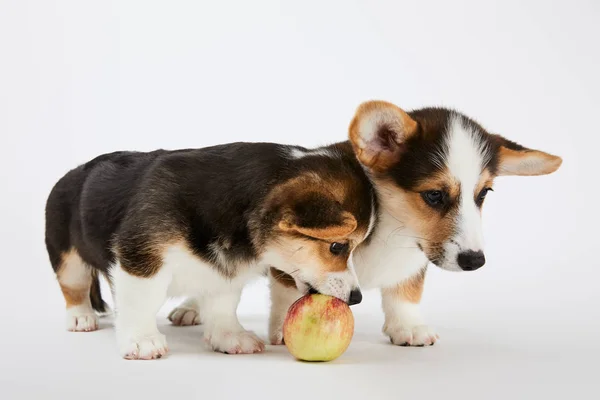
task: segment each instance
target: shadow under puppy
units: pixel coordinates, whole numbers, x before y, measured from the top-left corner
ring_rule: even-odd
[[[189,296],[196,300],[205,325],[204,338],[214,350],[229,353],[252,353],[264,350],[263,341],[240,325],[236,313],[243,286],[251,279],[266,274],[269,267],[277,266],[302,294],[314,291],[335,296],[351,304],[359,303],[362,298],[354,272],[347,267],[350,253],[367,235],[374,222],[373,188],[350,149],[332,158],[304,157],[306,150],[298,147],[266,143],[236,143],[200,149],[144,152],[118,152],[102,155],[68,172],[52,189],[46,205],[46,247],[67,305],[67,328],[72,331],[89,331],[97,329],[97,312],[106,312],[106,305],[100,297],[98,274],[104,274],[111,284],[116,306],[116,334],[121,355],[128,359],[157,359],[168,352],[166,340],[157,328],[156,315],[168,296]]]
[[[356,248],[351,257],[362,289],[380,288],[385,319],[383,330],[393,344],[419,346],[435,344],[438,335],[425,324],[419,308],[427,266],[430,262],[444,269],[455,271],[473,271],[485,264],[481,223],[481,210],[487,193],[491,190],[495,177],[512,175],[529,176],[549,174],[557,170],[562,162],[560,157],[527,148],[488,131],[469,117],[452,110],[440,108],[426,108],[407,112],[388,102],[368,101],[359,106],[349,128],[349,142],[338,143],[315,151],[307,151],[297,156],[324,163],[329,160],[356,154],[354,171],[369,182],[368,192],[375,191],[376,223],[367,239]],[[296,281],[282,272],[272,271],[271,296],[270,341],[274,344],[282,344],[282,326],[288,308],[302,293],[296,290]],[[190,298],[171,314],[174,324],[196,323],[205,316],[198,311],[201,304]]]

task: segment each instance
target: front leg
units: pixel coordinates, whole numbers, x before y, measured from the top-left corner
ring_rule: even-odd
[[[271,306],[269,322],[269,337],[271,345],[279,345],[283,344],[283,325],[288,311],[291,305],[303,295],[296,287],[294,279],[289,275],[282,272],[272,267],[269,274],[270,288]]]
[[[141,276],[131,273],[131,268],[118,263],[113,272],[116,306],[117,310],[115,324],[118,344],[122,356],[127,359],[153,359],[160,358],[168,352],[165,336],[159,332],[156,322],[156,314],[167,298],[167,290],[172,274],[164,265],[159,271],[149,276]]]
[[[242,288],[234,287],[228,287],[221,291],[207,294],[199,301],[199,310],[202,317],[205,328],[204,333],[205,340],[213,350],[229,354],[248,354],[262,352],[265,347],[263,342],[253,332],[247,331],[242,327],[238,320],[236,313],[242,290]]]
[[[424,324],[420,309],[419,303],[422,295],[425,275],[425,267],[420,273],[406,280],[394,287],[382,289],[382,303],[385,316],[385,323],[383,328],[383,332],[390,337],[391,342],[396,345],[407,346],[418,346],[433,345],[437,341],[438,336],[434,331]]]

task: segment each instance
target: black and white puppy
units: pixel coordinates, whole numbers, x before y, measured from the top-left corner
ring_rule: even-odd
[[[103,273],[111,282],[116,306],[116,333],[121,356],[130,359],[157,359],[168,351],[166,340],[157,328],[156,314],[168,296],[190,296],[197,308],[190,322],[184,308],[170,316],[180,322],[193,323],[198,311],[203,317],[205,339],[214,350],[229,353],[252,353],[264,350],[263,341],[240,325],[236,312],[242,289],[250,279],[264,275],[273,265],[303,293],[314,291],[335,296],[351,304],[361,302],[356,275],[347,265],[351,252],[369,233],[374,224],[374,190],[348,143],[312,152],[303,148],[265,143],[236,143],[200,149],[148,152],[117,152],[100,156],[68,172],[53,188],[46,205],[46,247],[67,305],[67,328],[72,331],[89,331],[97,329],[97,312],[105,312],[106,306],[100,295],[98,276]]]
[[[464,115],[448,109],[428,108],[407,112],[392,104],[380,101],[369,101],[359,106],[349,128],[349,141],[319,150],[320,163],[339,158],[341,149],[345,158],[355,154],[360,168],[354,168],[370,185],[368,190],[376,192],[377,221],[369,237],[356,248],[351,257],[362,289],[377,288],[381,290],[385,322],[383,330],[393,344],[419,346],[435,344],[438,335],[425,324],[419,308],[427,265],[431,263],[448,270],[469,271],[480,268],[485,262],[481,224],[481,208],[495,177],[510,175],[534,176],[552,173],[561,166],[561,158],[539,151],[528,149],[498,135],[489,133],[478,123]],[[274,344],[282,344],[282,324],[289,306],[301,295],[291,277],[275,271],[272,275],[271,296],[270,341]],[[196,300],[188,300],[172,313],[174,324],[198,323],[199,304]],[[307,152],[297,157],[314,157],[315,152]]]

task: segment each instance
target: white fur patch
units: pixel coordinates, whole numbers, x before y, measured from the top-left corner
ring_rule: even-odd
[[[122,356],[129,359],[148,359],[159,358],[168,351],[166,340],[158,330],[156,323],[156,314],[168,296],[190,295],[198,298],[201,314],[206,326],[205,331],[209,344],[213,349],[233,353],[262,351],[262,343],[242,328],[237,319],[236,310],[243,287],[250,279],[260,276],[264,269],[256,266],[245,266],[238,269],[238,273],[233,279],[226,279],[212,266],[192,254],[183,246],[176,245],[168,248],[163,255],[163,264],[156,274],[148,278],[142,278],[131,275],[124,271],[118,263],[113,269],[113,278],[117,311],[116,325],[117,337]]]
[[[67,330],[74,332],[88,332],[97,330],[98,326],[98,318],[95,312],[89,304],[81,304],[83,305],[69,307],[67,310],[66,325]]]
[[[478,186],[481,174],[490,157],[489,149],[485,145],[469,127],[462,123],[461,118],[457,116],[451,119],[446,140],[446,149],[445,162],[450,174],[460,183],[460,196],[456,235],[449,242],[444,245],[445,255],[447,269],[459,269],[456,259],[460,252],[469,251],[483,251],[483,239],[480,210],[475,203],[476,190]]]
[[[371,234],[369,245],[361,245],[352,253],[352,262],[362,289],[390,287],[419,273],[427,265],[428,260],[424,253],[418,248],[415,234],[403,226],[393,217],[382,209],[377,227]]]
[[[396,345],[417,346],[431,345],[435,343],[438,337],[436,333],[430,328],[424,325],[419,305],[403,300],[395,295],[390,295],[383,291],[382,298],[382,303],[385,316],[385,323],[383,328],[383,332],[390,337],[391,342]]]
[[[172,268],[164,266],[153,276],[148,278],[136,277],[124,271],[119,263],[113,269],[113,279],[115,291],[116,311],[115,325],[118,345],[122,356],[127,359],[152,359],[159,358],[166,354],[168,349],[165,337],[158,330],[156,322],[156,314],[167,298],[167,292],[172,276]]]

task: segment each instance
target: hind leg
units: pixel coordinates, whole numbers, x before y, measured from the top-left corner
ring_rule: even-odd
[[[71,250],[62,254],[60,258],[60,262],[56,271],[57,278],[66,303],[67,315],[66,324],[68,331],[81,332],[95,331],[98,326],[98,318],[92,306],[90,298],[90,291],[93,279],[91,268],[85,264],[75,249]]]
[[[168,317],[172,324],[176,326],[187,326],[198,325],[201,323],[199,313],[200,304],[199,303],[199,299],[194,297],[190,297],[186,299],[179,305],[171,311]]]

